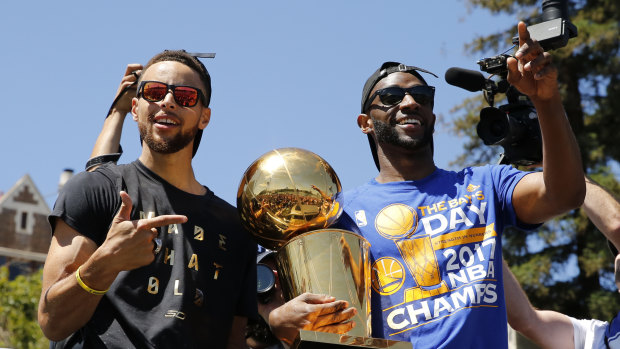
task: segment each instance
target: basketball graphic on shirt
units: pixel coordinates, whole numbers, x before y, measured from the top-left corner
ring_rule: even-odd
[[[404,204],[392,204],[382,209],[377,215],[375,219],[375,229],[384,237],[392,240],[396,240],[407,237],[415,231],[417,227],[417,212],[412,208]]]
[[[421,299],[449,292],[447,284],[441,279],[440,270],[430,236],[424,235],[411,238],[417,228],[418,218],[415,209],[407,205],[398,203],[386,206],[375,216],[375,228],[383,237],[394,241],[408,270],[415,281],[416,286],[405,293],[405,300]],[[389,258],[397,263],[387,263],[387,259],[380,264],[381,258],[373,265],[372,276],[372,286],[375,291],[383,295],[388,295],[394,293],[401,287],[404,280],[406,270],[399,260]],[[396,265],[398,263],[400,270]]]
[[[406,274],[403,265],[396,259],[389,257],[379,258],[372,266],[371,273],[371,285],[374,290],[382,295],[389,295],[394,293],[400,289],[404,282]]]

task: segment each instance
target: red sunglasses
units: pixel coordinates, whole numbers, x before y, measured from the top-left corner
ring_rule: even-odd
[[[196,105],[199,99],[205,104],[203,92],[197,88],[190,86],[181,86],[171,85],[156,81],[143,81],[140,85],[137,96],[141,97],[150,102],[157,102],[163,100],[169,91],[171,90],[175,101],[179,106],[186,107],[192,107]]]

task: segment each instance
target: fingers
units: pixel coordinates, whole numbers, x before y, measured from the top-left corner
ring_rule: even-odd
[[[533,73],[536,80],[539,80],[547,76],[555,77],[557,74],[557,68],[552,64],[552,57],[549,53],[545,52],[533,60],[527,63],[524,67],[525,70]]]
[[[173,224],[183,223],[187,222],[187,217],[183,215],[162,215],[156,217],[136,220],[135,225],[138,230],[151,230],[157,233],[155,228]],[[122,203],[114,220],[118,223],[131,220],[131,213],[133,206],[131,197],[124,191],[120,191],[119,195],[120,195]]]
[[[553,79],[557,78],[557,68],[552,63],[552,56],[542,48],[538,41],[531,38],[526,26],[523,22],[519,22],[518,26],[519,36],[519,48],[515,54],[515,58],[519,61],[517,62],[510,57],[507,61],[507,65],[509,72],[509,83],[513,84],[518,82],[526,75],[530,74],[534,80],[540,80],[544,78],[549,78]]]
[[[159,253],[162,247],[162,240],[157,236],[159,235],[157,229],[153,228],[151,228],[151,232],[153,233],[153,237],[152,241],[154,245],[153,248],[153,254],[155,254]]]
[[[132,204],[132,200],[130,196],[124,191],[120,191],[119,195],[120,195],[122,203],[116,216],[115,219],[116,222],[126,221],[131,219]]]
[[[318,328],[313,329],[316,331],[332,333],[342,334],[346,333],[355,327],[356,323],[353,321],[348,321],[346,322],[332,324]]]
[[[135,70],[128,73],[123,77],[121,81],[121,85],[118,89],[122,89],[128,86],[130,86],[136,83],[139,79],[140,74],[142,73],[142,69],[137,69],[139,70]],[[131,89],[135,90],[135,87]]]
[[[526,41],[530,39],[530,35],[528,31],[527,32],[527,27],[525,23],[522,21],[520,21],[517,26],[519,39],[519,46],[521,47]]]
[[[321,315],[337,313],[345,309],[349,306],[348,302],[343,300],[338,300],[330,303],[314,305],[318,308],[319,317]]]
[[[124,91],[135,92],[135,87],[128,88],[135,84],[138,80],[143,68],[142,64],[135,63],[131,63],[133,64],[128,64],[124,75],[117,91],[117,96]],[[133,96],[133,93],[128,94]]]
[[[301,301],[310,304],[322,304],[331,302],[335,301],[335,297],[329,296],[330,295],[320,294],[304,293],[297,297]]]
[[[511,85],[515,85],[516,84],[520,81],[522,77],[519,71],[518,65],[518,61],[515,58],[509,57],[506,62],[508,71],[507,80]]]
[[[138,230],[144,230],[149,229],[151,230],[155,228],[174,224],[183,223],[187,222],[187,217],[183,215],[161,215],[153,218],[141,219],[136,222],[136,226]]]
[[[132,72],[136,70],[142,69],[142,65],[138,63],[129,63],[126,68],[125,75],[129,75]]]
[[[132,75],[132,73],[137,71],[140,72],[143,68],[144,67],[140,64],[136,63],[130,63],[132,64],[128,64],[124,76]]]
[[[549,64],[550,54],[544,55],[544,50],[537,40],[531,39],[530,35],[524,22],[519,22],[518,26],[519,36],[519,48],[515,54],[515,58],[524,64],[524,70],[529,71],[531,70],[531,63],[538,65]]]
[[[341,324],[350,321],[357,313],[356,309],[352,307],[344,309],[335,312],[322,315],[318,316],[316,320],[313,325],[313,330],[319,330],[322,328]]]

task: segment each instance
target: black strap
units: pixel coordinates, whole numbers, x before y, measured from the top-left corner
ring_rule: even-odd
[[[112,162],[116,163],[119,159],[122,154],[122,148],[119,144],[119,153],[106,154],[94,157],[88,160],[85,166],[85,170],[87,171],[93,167],[100,165],[107,162]]]

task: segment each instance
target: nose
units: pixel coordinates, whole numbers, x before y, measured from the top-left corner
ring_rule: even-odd
[[[399,107],[402,109],[417,109],[421,106],[420,105],[409,93],[406,93],[402,101],[400,102]]]
[[[160,102],[160,106],[163,108],[168,108],[173,109],[177,106],[173,93],[171,89],[169,89],[164,97]]]

